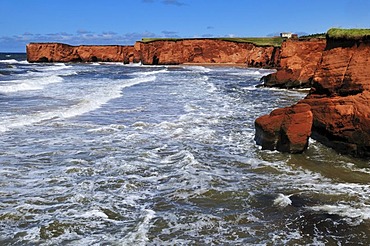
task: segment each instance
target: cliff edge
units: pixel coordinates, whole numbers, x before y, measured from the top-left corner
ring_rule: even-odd
[[[295,88],[310,88],[312,84],[312,79],[323,52],[326,46],[326,39],[316,39],[291,39],[284,42],[281,47],[279,61],[276,68],[277,72],[267,75],[262,78],[264,84],[263,85],[267,87],[273,87],[290,89]]]
[[[188,63],[198,64],[202,63],[217,64],[244,64],[251,67],[263,67],[268,68],[275,67],[278,59],[280,48],[279,38],[262,38],[238,39],[210,39],[201,38],[199,39],[156,39],[149,41],[137,41],[134,46],[129,46],[109,45],[111,46],[91,45],[74,46],[58,43],[31,43],[27,45],[27,60],[30,62],[108,62],[141,63],[147,65],[174,65]]]
[[[357,37],[345,37],[329,36],[330,30],[329,30],[326,41],[326,46],[318,63],[312,78],[312,88],[309,94],[305,98],[290,108],[291,110],[299,105],[308,105],[309,109],[313,116],[312,124],[305,125],[300,127],[290,127],[291,135],[295,137],[300,136],[307,136],[307,132],[311,132],[311,137],[332,148],[341,153],[348,154],[358,157],[370,158],[370,68],[370,41],[369,36]],[[284,133],[283,129],[285,125],[279,124],[274,128],[273,137],[275,140],[271,142],[271,130],[268,126],[272,121],[276,122],[273,112],[269,115],[260,117],[255,121],[256,129],[256,135],[255,140],[265,149],[278,149],[278,140]],[[283,150],[283,151],[292,153],[301,152],[306,149],[308,138],[302,138],[300,146],[304,146],[299,151]],[[280,122],[289,120],[292,115],[282,114]],[[307,106],[303,107],[308,110]]]
[[[27,56],[27,60],[30,62],[124,62],[122,63],[139,62],[140,60],[139,53],[135,50],[134,46],[106,45],[89,45],[73,46],[65,44],[59,43],[31,43],[26,46]]]
[[[274,67],[277,61],[276,58],[280,48],[269,45],[260,46],[250,42],[238,42],[219,39],[179,39],[175,40],[159,40],[147,42],[138,42],[140,47],[141,61],[143,64],[152,65],[162,65],[192,63],[197,64],[201,63],[218,64],[245,64],[250,67]]]

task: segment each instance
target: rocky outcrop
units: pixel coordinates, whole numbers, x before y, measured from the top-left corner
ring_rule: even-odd
[[[311,105],[314,116],[313,131],[313,137],[319,140],[323,143],[343,153],[364,157],[370,157],[370,58],[370,40],[354,40],[328,39],[328,44],[313,79],[313,88],[311,92],[303,101]]]
[[[139,62],[140,60],[139,53],[135,50],[134,46],[105,45],[93,45],[71,46],[66,44],[56,43],[31,43],[26,46],[27,52],[27,60],[30,62],[122,62],[126,63],[133,62]]]
[[[140,46],[141,60],[143,64],[154,65],[182,64],[187,63],[191,63],[242,64],[246,64],[252,67],[270,67],[275,65],[275,56],[279,48],[277,48],[270,46],[259,47],[251,43],[235,42],[215,39],[186,39],[182,40],[163,40],[148,42],[138,42]]]
[[[264,86],[270,87],[287,88],[307,88],[311,87],[311,82],[316,69],[326,45],[326,39],[313,39],[307,40],[291,39],[284,42],[281,47],[280,56],[278,59],[279,63],[277,67],[277,72],[266,76],[263,78]]]
[[[361,93],[366,90],[370,91],[370,40],[359,40],[351,43],[352,45],[348,47],[349,41],[344,40],[328,39],[327,49],[325,51],[319,64],[313,79],[314,94],[333,96],[337,95],[340,96],[355,95]]]
[[[146,65],[169,65],[191,63],[197,64],[202,63],[229,64],[245,64],[252,67],[274,67],[276,63],[280,48],[271,46],[258,46],[251,43],[229,41],[214,39],[180,39],[178,40],[160,40],[148,42],[136,42],[134,46],[120,46],[116,45],[108,46],[74,46],[58,43],[32,43],[27,45],[27,61],[32,62],[122,62],[128,63],[132,62],[136,63],[141,62]]]
[[[313,94],[301,101],[310,105],[314,118],[312,129],[312,138],[313,138],[341,153],[361,157],[370,157],[370,91],[365,91],[356,95],[344,96],[321,97]]]
[[[300,128],[298,133],[303,135],[310,130],[312,131],[311,137],[332,148],[341,153],[348,154],[358,157],[370,158],[370,68],[370,43],[367,39],[361,40],[347,40],[327,39],[327,44],[325,50],[313,76],[312,83],[313,87],[307,97],[299,102],[298,104],[310,105],[313,117],[312,126],[308,126]],[[276,123],[274,118],[264,116],[256,120],[256,139],[258,144],[262,144],[259,140],[265,135],[271,132],[269,124],[277,124],[274,129],[282,128],[283,119]],[[264,126],[258,123],[265,120]],[[283,115],[284,120],[287,116]],[[274,149],[278,149],[275,145]]]
[[[311,107],[307,104],[301,103],[290,107],[274,110],[268,115],[263,116],[257,119],[255,123],[256,133],[255,141],[262,146],[262,149],[275,150],[292,153],[301,153],[307,148],[309,136],[311,135],[311,128],[313,120],[313,115],[311,111]]]

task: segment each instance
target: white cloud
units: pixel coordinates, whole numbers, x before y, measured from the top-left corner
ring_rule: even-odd
[[[175,37],[173,38],[180,37],[176,34],[178,34],[178,32],[172,31],[168,31],[164,30],[163,32],[162,30],[162,35],[163,33],[164,37]]]
[[[160,2],[167,5],[182,6],[188,5],[183,2],[178,0],[163,0],[161,1]],[[153,3],[156,1],[154,0],[142,0],[143,3]]]
[[[180,1],[176,0],[162,0],[162,3],[169,5],[183,6],[186,5],[186,4]]]
[[[57,42],[64,43],[72,45],[81,45],[86,44],[95,45],[133,45],[136,41],[140,40],[144,37],[157,37],[162,36],[151,32],[147,32],[137,33],[139,32],[119,34],[118,33],[109,31],[100,33],[95,33],[90,31],[84,30],[79,30],[75,33],[68,33],[64,32],[43,34],[31,33],[28,32],[21,35],[8,36],[4,36],[0,37],[0,52],[24,52],[27,44],[31,42]],[[176,32],[172,32],[172,36],[176,34]]]

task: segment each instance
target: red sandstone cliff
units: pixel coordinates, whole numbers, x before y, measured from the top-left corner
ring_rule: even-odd
[[[251,43],[242,43],[229,41],[210,39],[183,39],[185,40],[166,41],[138,42],[141,55],[141,60],[143,64],[155,65],[160,64],[164,65],[167,64],[202,63],[215,63],[246,64],[253,67],[270,67],[275,65],[276,59],[276,55],[279,49],[271,46],[261,47],[255,45]]]
[[[290,88],[294,88],[311,87],[311,81],[326,45],[326,39],[316,39],[306,40],[292,39],[284,42],[281,47],[279,61],[277,68],[277,72],[266,76],[263,78],[265,86],[269,87]]]
[[[341,153],[350,154],[354,156],[370,158],[370,68],[370,40],[340,40],[328,39],[325,50],[313,76],[313,87],[308,96],[293,107],[303,104],[310,105],[310,110],[313,116],[313,125],[291,128],[294,138],[304,135],[308,132],[312,131],[311,137],[321,142],[326,145],[335,149]],[[276,141],[271,144],[271,124],[277,120],[273,113],[268,116],[263,116],[256,120],[256,141],[266,149],[278,149]],[[281,114],[278,124],[278,126],[274,126],[274,138],[277,139],[284,132],[280,130],[284,127],[279,122],[290,121],[291,115],[289,119],[286,114]],[[306,146],[307,140],[301,138],[300,146]],[[287,152],[294,152],[289,150],[284,150]]]
[[[358,156],[370,157],[370,58],[370,40],[340,40],[328,39],[328,44],[313,79],[313,88],[311,92],[303,101],[311,105],[312,111],[314,116],[313,129],[313,137],[319,140],[325,144],[336,149],[341,152]]]
[[[27,60],[30,62],[122,62],[126,63],[133,62],[139,62],[139,53],[135,50],[134,46],[127,46],[111,45],[105,46],[101,45],[95,46],[92,45],[72,46],[66,44],[56,43],[31,43],[26,46],[27,52]]]
[[[132,62],[141,62],[148,65],[168,65],[190,63],[194,63],[245,64],[252,67],[271,67],[275,66],[280,48],[271,46],[257,46],[251,43],[243,43],[212,39],[185,39],[183,40],[166,41],[138,42],[133,46],[120,46],[116,45],[108,46],[73,46],[57,43],[32,43],[27,45],[27,60],[30,62],[94,62],[98,61],[107,62],[123,62],[127,63]]]

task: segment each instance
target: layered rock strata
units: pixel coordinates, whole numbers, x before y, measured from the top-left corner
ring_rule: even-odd
[[[274,67],[277,61],[276,58],[279,52],[279,48],[271,46],[257,46],[251,43],[244,43],[211,39],[183,39],[185,40],[168,41],[138,42],[140,47],[141,61],[143,64],[154,65],[180,64],[189,63],[213,63],[220,64],[224,63],[229,64],[245,64],[252,67]]]
[[[278,56],[277,72],[266,76],[263,78],[264,86],[271,87],[285,88],[289,89],[294,88],[308,88],[312,86],[311,82],[326,45],[326,39],[313,39],[307,40],[291,39],[286,41],[282,44],[279,58]]]
[[[27,52],[27,60],[30,62],[121,62],[125,63],[136,62],[140,62],[140,58],[139,53],[135,50],[134,46],[130,46],[108,45],[106,46],[102,45],[94,46],[96,45],[91,45],[73,46],[65,44],[57,43],[31,43],[26,46]]]
[[[308,139],[311,134],[311,128],[313,120],[313,116],[310,105],[302,103],[290,107],[274,110],[268,115],[263,116],[257,119],[255,123],[256,129],[256,135],[255,139],[257,144],[261,145],[263,149],[273,150],[277,149],[279,151],[293,153],[301,153],[308,147]]]
[[[370,158],[370,68],[370,41],[366,39],[352,40],[327,39],[327,44],[313,76],[312,83],[313,87],[307,97],[291,108],[292,109],[302,104],[306,105],[310,105],[313,118],[312,125],[307,125],[301,128],[292,128],[291,131],[298,136],[306,134],[308,131],[312,131],[311,137],[336,150],[341,153],[348,154],[358,157]],[[262,144],[263,148],[275,149],[279,149],[276,143],[273,147],[264,144],[264,142],[259,140],[271,132],[269,124],[276,124],[275,129],[281,128],[284,126],[279,122],[283,122],[287,116],[283,114],[283,120],[276,123],[272,117],[263,116],[256,120],[256,137],[257,143]],[[265,126],[260,124],[261,121],[265,121]],[[282,151],[294,153],[293,151],[287,150]]]
[[[30,62],[122,62],[127,63],[132,62],[136,63],[140,62],[146,65],[171,65],[189,63],[242,64],[253,67],[274,67],[277,62],[280,48],[271,46],[257,46],[251,43],[237,42],[213,39],[185,39],[181,40],[161,40],[149,42],[136,42],[134,46],[121,46],[117,45],[107,46],[74,46],[58,43],[31,43],[27,45],[27,60]]]

